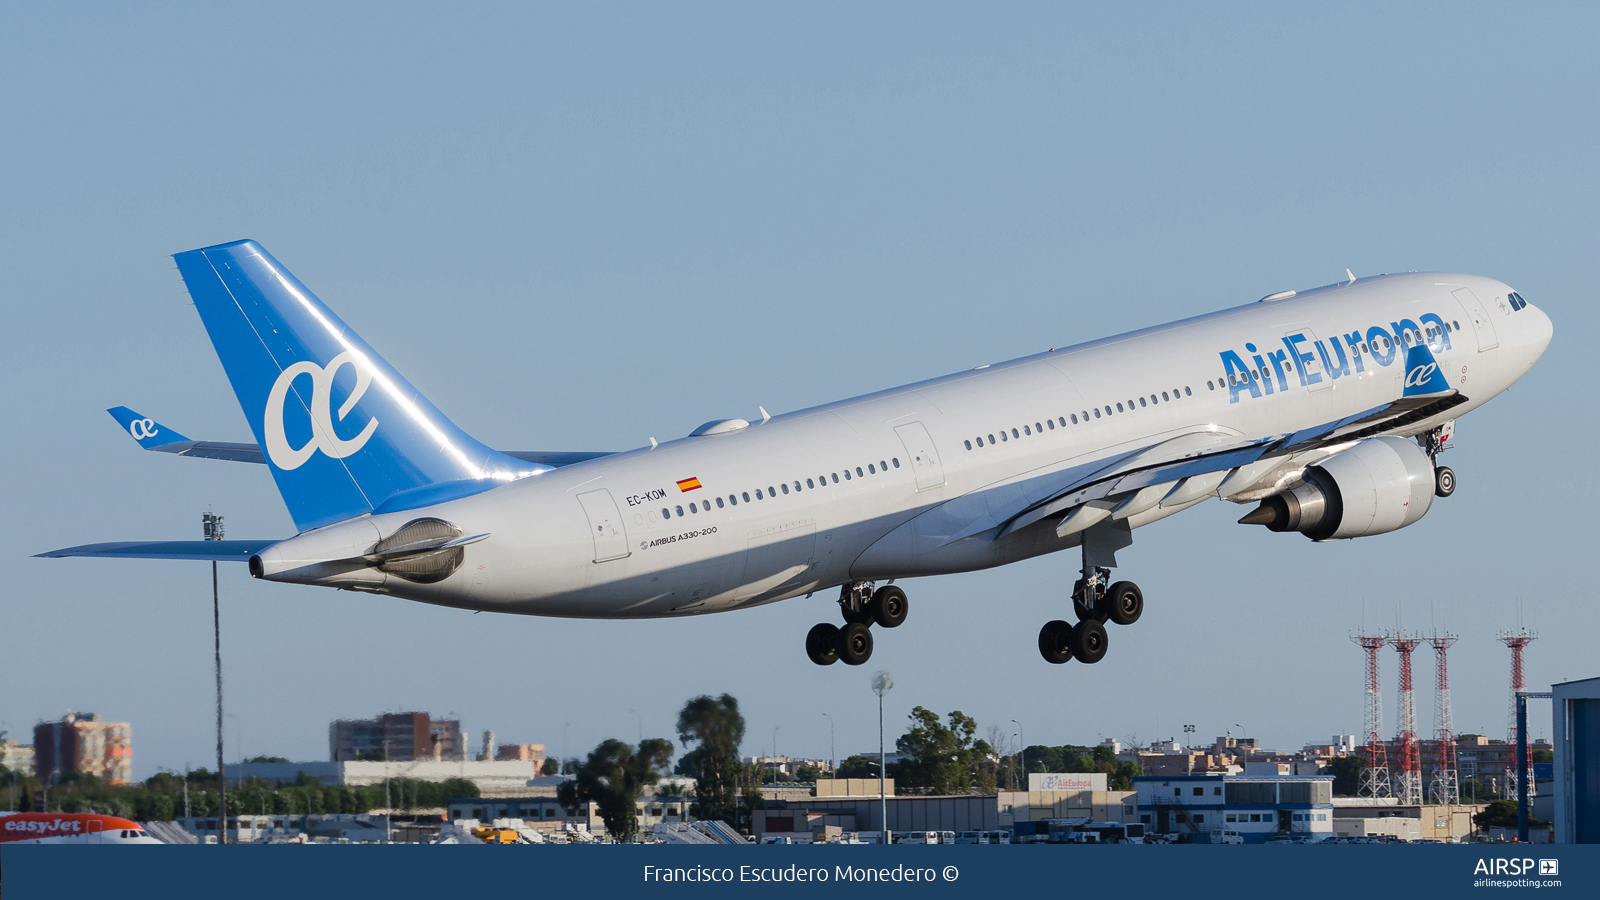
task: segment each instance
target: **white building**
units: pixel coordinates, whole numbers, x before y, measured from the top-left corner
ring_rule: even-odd
[[[1320,840],[1333,836],[1332,776],[1236,775],[1197,775],[1193,776],[1140,776],[1132,779],[1138,798],[1138,817],[1153,833],[1187,835],[1195,843],[1212,843],[1218,831],[1237,831],[1246,843],[1262,843],[1279,836]]]

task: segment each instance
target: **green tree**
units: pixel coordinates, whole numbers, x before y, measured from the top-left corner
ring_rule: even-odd
[[[877,778],[879,774],[879,758],[874,755],[859,754],[848,757],[840,762],[837,777],[842,778]]]
[[[919,788],[935,794],[966,794],[972,791],[977,763],[992,757],[992,750],[986,741],[975,738],[978,723],[958,710],[948,714],[948,724],[941,722],[938,715],[917,705],[910,715],[912,727],[895,742],[902,759],[895,767],[897,788],[903,784],[909,788]]]
[[[558,800],[571,809],[580,801],[595,802],[610,836],[623,841],[636,831],[637,799],[640,789],[659,780],[662,770],[671,763],[673,748],[669,740],[653,738],[641,741],[637,749],[619,740],[609,739],[601,743],[579,768],[576,779],[558,787]]]
[[[558,761],[552,758],[546,758],[541,765],[540,772],[541,776],[554,776],[560,774],[560,765]]]
[[[736,819],[739,773],[738,751],[745,734],[745,723],[734,697],[726,693],[717,698],[705,695],[690,699],[680,712],[677,724],[679,740],[686,749],[693,747],[679,762],[676,772],[696,779],[696,797],[703,820]]]
[[[1333,757],[1328,767],[1329,773],[1333,775],[1333,793],[1337,796],[1356,797],[1360,787],[1361,778],[1367,767],[1362,757],[1355,755]]]

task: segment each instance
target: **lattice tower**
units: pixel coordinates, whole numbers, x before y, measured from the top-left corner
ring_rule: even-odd
[[[1512,652],[1510,679],[1507,743],[1514,751],[1517,743],[1517,693],[1525,690],[1524,667],[1524,649],[1538,637],[1537,632],[1530,631],[1524,627],[1516,631],[1504,630],[1497,632],[1496,638],[1508,647]],[[1519,776],[1515,768],[1514,755],[1506,770],[1506,796],[1514,799],[1518,794],[1517,780]],[[1528,779],[1530,795],[1534,781],[1530,753],[1528,767],[1523,776]]]
[[[1427,639],[1435,651],[1436,667],[1436,691],[1434,707],[1434,738],[1436,746],[1435,765],[1429,791],[1434,805],[1454,806],[1460,803],[1460,792],[1456,740],[1453,725],[1448,670],[1447,651],[1458,640],[1457,636],[1448,632],[1441,633],[1436,631]]]
[[[1380,674],[1380,652],[1389,639],[1385,633],[1367,634],[1364,630],[1351,636],[1351,640],[1363,648],[1366,654],[1365,685],[1365,729],[1364,739],[1366,746],[1367,767],[1362,776],[1358,794],[1369,797],[1387,797],[1392,795],[1383,727]]]
[[[1421,805],[1423,797],[1420,752],[1417,735],[1412,670],[1412,653],[1422,641],[1420,637],[1399,631],[1388,639],[1399,655],[1399,722],[1395,740],[1399,757],[1393,793],[1403,805]]]

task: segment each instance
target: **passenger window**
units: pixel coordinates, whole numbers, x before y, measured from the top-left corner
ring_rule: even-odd
[[[984,441],[981,436],[976,439],[978,448],[984,446]]]
[[[1094,418],[1101,418],[1101,413],[1098,407],[1094,411]]]
[[[1105,409],[1106,415],[1109,417],[1112,413],[1112,408],[1108,405]]]
[[[857,476],[859,477],[863,476],[863,472],[861,467],[857,466],[855,471]]]
[[[736,495],[729,495],[728,500],[731,505],[737,505],[738,500]]]
[[[1078,424],[1078,419],[1077,414],[1071,414],[1071,420],[1072,424]]]
[[[789,488],[787,483],[783,483],[781,487],[783,494],[787,495],[789,492]]]
[[[1157,401],[1156,395],[1152,394],[1150,398],[1151,405],[1156,405]]]
[[[892,458],[892,463],[895,468],[899,468],[900,466],[897,458]]]
[[[1215,390],[1215,387],[1212,381],[1208,380],[1207,385],[1209,390]]]
[[[696,505],[694,502],[690,502],[689,509],[691,514],[696,513],[698,510]]]
[[[989,434],[988,437],[989,441],[991,444],[995,443],[995,438],[993,434]]]
[[[845,480],[851,480],[851,474],[849,469],[845,469],[844,474]]]
[[[801,490],[801,484],[798,480],[794,483],[795,491],[798,492]]]
[[[758,488],[756,491],[756,499],[764,499],[762,490]]]
[[[1184,391],[1185,396],[1192,396],[1192,390],[1187,386],[1185,386]]]
[[[722,508],[725,506],[724,502],[722,498],[718,497],[716,500],[716,504],[718,508]]]
[[[873,464],[869,464],[867,468],[869,474],[876,474],[876,469]]]
[[[1452,324],[1455,330],[1459,330],[1461,327],[1457,320],[1452,320]]]
[[[1014,438],[1020,437],[1016,428],[1011,428],[1011,436]]]
[[[1120,412],[1124,411],[1122,402],[1118,402],[1116,405],[1117,411]]]
[[[776,498],[777,494],[773,487],[769,486],[767,490],[767,495],[771,498]]]
[[[878,466],[880,471],[887,472],[889,465],[884,461],[880,460]],[[898,467],[898,462],[896,459],[895,466]]]
[[[967,440],[968,441],[964,441],[965,446],[968,451],[972,450],[973,448],[971,441]]]
[[[1054,430],[1056,426],[1054,420],[1046,420],[1046,424],[1050,430]]]
[[[1167,392],[1163,391],[1161,395],[1161,400],[1165,401],[1169,399]]]
[[[814,488],[815,486],[812,479],[808,478],[806,481],[806,486],[809,488]]]
[[[676,512],[677,516],[682,517],[684,513],[683,507],[680,505],[675,507]]]
[[[742,498],[746,503],[750,502],[750,496],[748,492],[742,492]]]
[[[1066,417],[1059,417],[1059,423],[1064,429],[1067,425],[1067,421]]]
[[[671,519],[671,513],[668,508],[663,508],[661,511],[662,517],[665,519]]]
[[[1139,402],[1141,407],[1147,407],[1147,403],[1143,397],[1139,397]],[[1131,407],[1131,400],[1130,402],[1130,409]]]
[[[1042,433],[1043,429],[1040,424],[1041,423],[1035,422],[1034,428],[1036,433]]]
[[[1009,440],[1008,436],[1006,432],[1002,431],[1000,434],[1002,439],[1000,440],[1005,441]]]
[[[832,474],[832,482],[836,484],[839,482],[839,477],[837,473]]]
[[[1025,425],[1023,428],[1023,434],[1031,436],[1032,432],[1029,426]]]

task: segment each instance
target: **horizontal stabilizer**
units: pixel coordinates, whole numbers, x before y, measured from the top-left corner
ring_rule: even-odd
[[[244,562],[264,548],[278,542],[275,540],[224,540],[214,541],[111,542],[77,546],[38,554],[41,558],[96,557],[134,559],[158,559]]]
[[[134,437],[143,449],[183,456],[265,464],[267,460],[259,444],[253,443],[191,440],[185,436],[126,407],[115,407],[108,411],[130,435]],[[611,455],[613,451],[499,451],[505,455],[526,462],[557,468]]]

